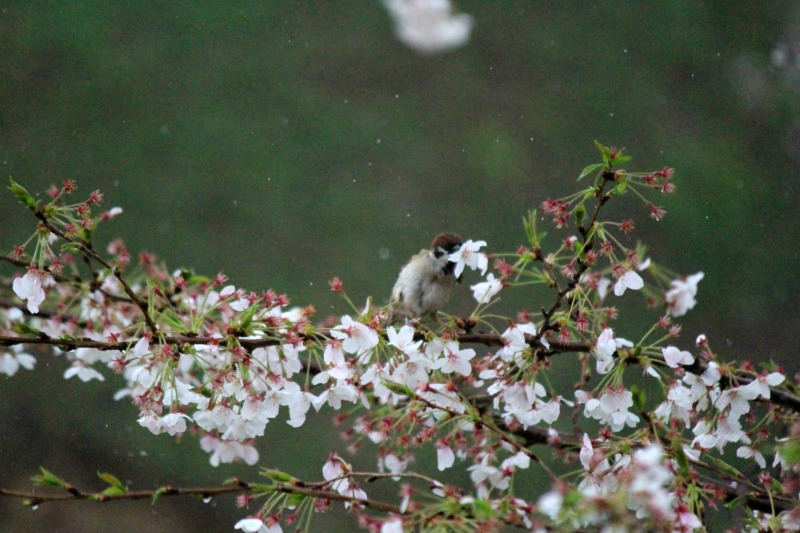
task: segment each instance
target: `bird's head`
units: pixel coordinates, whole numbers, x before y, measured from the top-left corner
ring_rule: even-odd
[[[444,232],[437,235],[434,239],[431,246],[431,252],[436,260],[441,266],[446,274],[452,274],[456,263],[448,261],[448,256],[458,250],[463,243],[461,238],[457,233]]]

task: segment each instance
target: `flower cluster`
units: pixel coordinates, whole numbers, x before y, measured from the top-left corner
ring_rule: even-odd
[[[98,227],[120,214],[119,208],[93,214],[103,197],[96,191],[77,204],[66,201],[78,188],[72,180],[50,190],[48,202],[37,200],[13,180],[10,189],[39,220],[32,237],[3,259],[17,270],[4,283],[0,323],[0,373],[12,376],[47,356],[47,346],[69,362],[64,377],[85,381],[115,379],[122,384],[115,398],[132,401],[139,426],[156,435],[196,435],[212,466],[238,461],[251,465],[264,462],[261,443],[281,413],[291,429],[304,425],[311,409],[329,414],[351,454],[372,447],[377,458],[374,472],[356,472],[333,442],[319,482],[300,481],[284,473],[262,469],[269,483],[251,485],[241,505],[262,504],[234,527],[245,532],[272,532],[340,503],[358,516],[362,528],[388,533],[427,528],[478,530],[504,526],[529,530],[574,529],[693,531],[723,502],[745,494],[750,510],[742,526],[798,529],[798,489],[794,478],[800,452],[800,397],[781,368],[727,363],[701,334],[693,348],[680,342],[681,326],[673,321],[695,308],[702,272],[682,277],[660,264],[655,253],[629,241],[636,225],[631,218],[609,220],[603,216],[606,203],[632,192],[654,214],[647,192],[674,192],[672,169],[633,174],[620,168],[631,159],[619,150],[601,147],[602,160],[580,173],[593,182],[573,195],[545,201],[542,206],[557,228],[574,228],[558,243],[547,245],[535,211],[525,219],[525,242],[512,252],[486,252],[487,242],[467,240],[450,257],[456,277],[482,276],[469,286],[477,305],[468,316],[387,324],[387,311],[369,306],[316,323],[314,307],[292,307],[288,297],[269,290],[258,294],[235,286],[222,273],[209,278],[187,270],[170,271],[148,252],[134,259],[121,240],[113,240],[102,255],[91,244]],[[499,295],[535,286],[551,296],[511,315],[497,314]],[[379,502],[363,488],[372,481],[399,482],[399,503]],[[625,319],[640,301],[656,315],[649,330],[637,332]],[[415,469],[429,461],[440,472],[459,468],[470,481],[459,486]],[[350,302],[339,277],[330,286]],[[564,461],[572,475],[555,474]],[[757,484],[748,471],[761,472]]]

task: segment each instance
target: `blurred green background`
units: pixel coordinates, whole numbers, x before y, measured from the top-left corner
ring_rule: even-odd
[[[174,267],[189,266],[209,275],[223,270],[237,286],[288,293],[296,305],[315,304],[320,316],[347,311],[328,291],[327,280],[339,275],[356,303],[371,295],[382,305],[403,262],[442,229],[489,241],[489,251],[511,251],[524,240],[520,218],[544,199],[573,192],[580,169],[598,159],[593,140],[628,149],[634,171],[674,165],[679,194],[662,199],[669,216],[658,224],[631,198],[618,213],[638,219],[637,237],[650,243],[654,258],[683,273],[705,272],[695,310],[683,320],[682,348],[691,348],[696,334],[706,333],[719,351],[731,359],[776,360],[797,372],[798,290],[798,173],[800,161],[800,4],[793,2],[458,2],[458,8],[476,19],[471,41],[462,49],[435,56],[420,56],[394,39],[391,21],[379,1],[269,2],[2,2],[0,13],[0,174],[37,191],[74,177],[85,194],[98,187],[106,194],[105,207],[122,206],[126,213],[99,232],[101,241],[122,236],[132,252],[148,249]],[[112,471],[134,488],[213,483],[234,475],[255,479],[252,469],[227,466],[212,470],[194,438],[154,437],[136,424],[136,408],[110,399],[120,382],[63,382],[64,360],[42,356],[35,371],[0,380],[0,486],[25,489],[39,465],[95,489],[95,471]],[[230,497],[207,503],[185,498],[108,505],[48,504],[33,512],[0,498],[0,531],[228,531],[248,511],[236,509]],[[322,418],[298,432],[276,421],[260,443],[261,465],[282,467],[305,478],[317,478],[329,451],[345,451],[333,428]],[[35,222],[6,194],[0,196],[0,248],[7,251],[30,235]],[[535,293],[506,297],[498,310],[537,309],[544,303]],[[328,513],[315,522],[319,531],[351,530],[353,519]],[[618,330],[635,338],[655,315],[619,323]],[[463,314],[472,309],[466,288],[447,310]]]

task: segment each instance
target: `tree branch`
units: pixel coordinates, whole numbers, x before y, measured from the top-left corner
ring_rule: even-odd
[[[91,248],[82,242],[71,238],[51,224],[40,208],[35,213],[49,231],[68,242],[75,244],[85,256],[97,262],[105,268],[110,270],[114,270],[114,274],[122,286],[125,292],[140,310],[148,327],[154,336],[158,336],[158,330],[155,323],[150,315],[147,307],[143,301],[139,298],[125,279],[121,272],[114,268]]]

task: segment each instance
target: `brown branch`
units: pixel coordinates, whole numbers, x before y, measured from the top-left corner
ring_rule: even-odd
[[[0,336],[0,346],[9,346],[23,344],[56,346],[65,352],[81,348],[93,348],[102,351],[126,351],[136,340],[108,342],[84,338],[52,338],[42,333],[40,337],[12,336]],[[177,346],[221,343],[227,340],[215,337],[180,335],[173,335],[153,339],[153,344],[167,344]],[[479,344],[487,346],[500,346],[504,344],[501,335],[485,333],[469,333],[455,336],[454,340],[466,344]],[[800,412],[800,397],[778,388],[770,387],[772,403]],[[580,342],[550,342],[550,348],[546,354],[564,353],[591,352],[592,344]],[[256,339],[231,337],[236,343],[249,350],[258,348],[286,344],[286,339],[266,338]],[[301,334],[300,338],[305,342],[324,342],[331,338],[328,332],[316,332],[308,334]],[[745,385],[755,380],[752,376],[738,373],[734,378],[737,384]],[[701,373],[706,369],[704,365],[696,363],[694,368],[689,366],[686,370]],[[527,335],[525,340],[531,343],[536,342],[536,336]]]
[[[579,258],[578,263],[578,267],[567,284],[563,289],[559,286],[551,267],[550,274],[553,279],[557,292],[556,299],[549,309],[542,307],[541,311],[544,319],[542,326],[535,338],[536,343],[547,331],[554,329],[550,321],[555,312],[561,307],[567,294],[574,290],[583,274],[589,267],[589,264]],[[583,249],[586,253],[594,247],[594,234],[589,236],[592,227],[596,222],[599,216],[600,210],[611,197],[609,193],[603,194],[603,190],[607,182],[613,182],[615,173],[606,169],[602,174],[603,179],[595,195],[599,200],[592,216],[585,226],[579,225],[578,230],[583,240]]]
[[[5,255],[0,255],[0,261],[4,261],[20,267],[27,268],[31,265],[31,262],[13,258]],[[52,272],[48,269],[44,269],[50,273],[54,280],[60,283],[67,282],[79,282],[80,280],[76,278],[72,278],[65,276],[62,274],[57,274]]]
[[[346,502],[360,505],[384,512],[390,512],[396,514],[402,514],[399,506],[383,502],[368,499],[364,500],[350,496],[343,495],[339,493],[290,484],[284,483],[277,483],[271,488],[278,492],[290,494],[300,494],[315,498]]]
[[[20,344],[43,345],[51,345],[59,347],[66,351],[82,348],[92,348],[104,351],[112,350],[119,351],[127,350],[137,339],[133,339],[126,341],[107,342],[84,338],[53,338],[43,334],[39,337],[13,336],[6,336],[0,335],[0,346],[8,346]],[[226,338],[203,336],[179,335],[172,335],[152,339],[153,344],[189,345],[210,344],[225,342]],[[463,343],[479,344],[487,346],[503,346],[503,339],[498,334],[471,333],[455,336],[454,340]],[[251,338],[242,338],[233,336],[238,344],[248,349],[286,344],[288,341],[284,339],[268,338],[255,339]],[[591,350],[591,345],[578,342],[550,342],[550,351],[559,353],[584,352]],[[299,335],[301,339],[307,342],[320,341],[324,342],[332,338],[328,332],[315,332],[315,333]],[[526,336],[527,340],[533,342],[533,336]],[[0,299],[0,308],[4,302]]]
[[[256,485],[236,479],[235,484],[218,487],[182,487],[165,486],[152,490],[129,491],[119,494],[106,494],[99,492],[89,492],[81,490],[70,484],[66,489],[66,493],[52,494],[41,494],[0,488],[0,496],[25,499],[26,506],[35,506],[48,502],[56,502],[89,500],[99,502],[109,502],[113,501],[151,499],[164,496],[183,496],[190,495],[205,498],[226,494],[263,492],[265,488],[260,488]],[[310,487],[297,483],[279,483],[266,487],[266,493],[271,491],[292,494],[300,494],[315,498],[346,502],[357,504],[381,511],[400,514],[400,507],[395,505],[373,500],[363,500],[355,497],[343,495],[339,493]]]
[[[235,484],[221,487],[182,487],[165,486],[152,490],[130,491],[119,494],[104,494],[100,492],[86,492],[70,484],[65,493],[51,494],[41,494],[0,488],[0,496],[25,499],[26,506],[36,506],[46,502],[91,500],[98,502],[107,502],[125,500],[138,500],[164,496],[180,496],[191,495],[205,498],[224,494],[245,493],[255,492],[254,486],[246,482],[237,480]]]

